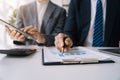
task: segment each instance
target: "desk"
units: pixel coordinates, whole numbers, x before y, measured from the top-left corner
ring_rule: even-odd
[[[117,62],[115,63],[99,64],[75,65],[70,65],[52,66],[43,66],[42,64],[41,51],[41,47],[33,46],[29,46],[37,48],[38,51],[35,54],[25,57],[22,58],[8,57],[7,56],[0,60],[0,80],[120,80],[120,57],[115,56],[111,55],[113,60]]]

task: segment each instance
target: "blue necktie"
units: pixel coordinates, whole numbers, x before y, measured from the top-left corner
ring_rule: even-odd
[[[97,4],[96,13],[94,27],[93,39],[93,43],[92,46],[95,47],[102,47],[103,45],[103,11],[102,4],[101,0],[97,0]]]

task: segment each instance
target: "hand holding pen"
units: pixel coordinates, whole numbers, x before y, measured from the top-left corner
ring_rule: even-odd
[[[71,48],[73,44],[72,40],[68,35],[61,33],[59,33],[55,38],[55,46],[59,51],[63,53],[67,51]]]
[[[63,46],[60,52],[64,53],[65,48],[67,48],[67,46],[65,42],[65,41],[67,38],[68,37],[64,37],[63,40]]]

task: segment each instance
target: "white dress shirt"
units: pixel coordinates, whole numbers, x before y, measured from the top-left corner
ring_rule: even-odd
[[[95,20],[96,10],[97,6],[96,8],[97,4],[97,0],[91,0],[91,16],[90,29],[87,37],[85,42],[84,46],[88,47],[92,47],[93,39],[94,26]],[[107,3],[106,5],[106,0],[100,0],[102,1],[103,9],[103,27],[105,26],[106,11],[106,7]],[[104,28],[103,28],[103,32],[104,32]],[[103,33],[103,34],[104,34],[105,33]]]
[[[38,0],[36,0],[37,6],[37,10],[38,18],[38,22],[39,26],[38,27],[38,31],[42,30],[41,29],[43,18],[47,8],[49,1],[50,0],[47,0],[42,3],[38,2]]]

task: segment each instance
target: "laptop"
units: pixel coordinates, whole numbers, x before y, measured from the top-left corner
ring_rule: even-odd
[[[99,49],[100,51],[105,52],[110,52],[112,54],[120,57],[120,48],[112,48],[114,49],[110,48],[112,49]]]

